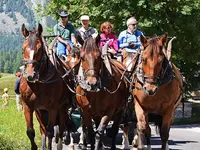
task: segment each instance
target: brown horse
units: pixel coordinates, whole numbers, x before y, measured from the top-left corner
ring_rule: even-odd
[[[23,105],[27,128],[27,134],[30,140],[31,144],[31,149],[36,150],[37,146],[34,141],[35,133],[33,126],[33,112],[38,109],[45,109],[48,113],[48,124],[46,128],[44,128],[45,132],[49,138],[48,147],[49,149],[53,149],[52,148],[53,126],[54,127],[57,115],[59,112],[59,130],[60,136],[59,140],[58,149],[62,149],[62,134],[66,127],[66,105],[70,94],[60,75],[57,70],[61,68],[58,62],[53,61],[53,57],[48,56],[48,52],[47,48],[46,43],[42,35],[42,27],[39,23],[38,29],[30,31],[27,30],[24,24],[22,26],[22,34],[25,38],[22,46],[23,52],[23,60],[25,67],[21,81],[20,85],[20,89],[21,97]],[[59,71],[62,72],[62,70]]]
[[[124,71],[124,67],[118,62],[113,60],[109,62],[110,64],[105,64],[102,58],[105,57],[105,52],[102,56],[97,44],[97,39],[96,41],[92,38],[88,38],[84,43],[80,54],[81,58],[81,61],[78,73],[78,80],[79,84],[76,89],[77,97],[76,95],[78,105],[79,105],[83,113],[83,121],[86,127],[87,127],[87,131],[91,145],[91,149],[97,150],[101,145],[101,140],[105,129],[110,120],[113,120],[114,122],[112,126],[112,149],[116,149],[115,143],[118,132],[119,127],[127,94],[126,84],[123,79]],[[94,132],[92,122],[92,118],[95,122],[96,126],[96,133]],[[110,70],[105,66],[110,66],[112,70]]]
[[[145,136],[147,141],[148,149],[150,149],[150,144],[151,130],[149,126],[149,121],[148,114],[152,113],[160,116],[161,118],[158,124],[159,129],[162,143],[162,150],[168,149],[168,141],[170,126],[172,124],[175,110],[180,102],[182,95],[182,88],[183,86],[182,77],[178,69],[174,64],[170,65],[168,58],[172,58],[170,56],[166,56],[165,49],[165,45],[167,36],[165,33],[161,38],[155,37],[156,38],[151,38],[147,40],[143,37],[141,37],[141,41],[144,47],[144,49],[141,53],[136,71],[136,77],[134,82],[135,86],[133,90],[134,101],[134,105],[138,123],[137,124],[137,133],[139,138],[138,141],[138,149],[144,149],[144,143],[143,138],[145,134]]]

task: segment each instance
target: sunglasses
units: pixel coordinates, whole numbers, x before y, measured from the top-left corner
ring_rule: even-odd
[[[61,18],[67,18],[69,16],[61,16]]]
[[[107,27],[104,29],[113,29],[111,27]]]
[[[136,26],[138,24],[132,24],[130,25]]]

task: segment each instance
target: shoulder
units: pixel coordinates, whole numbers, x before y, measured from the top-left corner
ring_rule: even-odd
[[[117,36],[113,33],[111,33],[110,36],[116,38]]]
[[[126,30],[122,31],[121,31],[119,35],[119,36],[123,36],[126,35],[127,30],[126,32]]]
[[[139,36],[144,35],[142,31],[138,30],[136,30],[136,35]]]
[[[73,23],[68,22],[67,26],[69,27],[67,28],[76,28],[71,24]]]
[[[58,24],[54,25],[54,28],[57,28],[58,26]]]
[[[92,32],[96,32],[98,30],[95,28],[90,27],[88,30]]]
[[[104,33],[100,34],[101,39],[106,39],[106,37]]]

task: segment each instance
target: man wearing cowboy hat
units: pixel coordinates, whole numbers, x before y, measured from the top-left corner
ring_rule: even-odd
[[[89,27],[89,25],[90,19],[88,15],[82,15],[80,18],[81,23],[82,27],[78,30],[78,34],[80,34],[83,40],[85,40],[89,37],[91,37],[96,38],[98,35],[98,33],[96,29],[95,28]]]
[[[63,55],[67,55],[70,51],[73,46],[73,44],[76,44],[75,34],[75,30],[74,26],[70,23],[68,22],[69,16],[68,12],[63,10],[62,10],[58,12],[58,14],[60,17],[61,21],[57,24],[54,27],[54,34],[58,36],[57,50],[57,54],[60,58]]]

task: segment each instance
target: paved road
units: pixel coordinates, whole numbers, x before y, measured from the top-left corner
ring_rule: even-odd
[[[170,131],[169,144],[169,148],[173,150],[200,150],[200,125],[185,125],[183,126],[172,126],[171,130]],[[155,128],[151,126],[152,132],[152,136],[151,140],[152,144],[152,150],[158,150],[162,147],[160,146],[161,144],[160,138],[155,132]],[[117,149],[120,150],[121,150],[121,143],[122,139],[121,138],[122,132],[120,131],[118,135],[117,142]],[[108,150],[110,146],[111,140],[108,138],[106,137],[104,138],[105,150]],[[75,146],[75,150],[79,150],[77,146],[78,134],[75,134],[75,141],[76,145]],[[63,147],[64,150],[69,150],[69,149],[65,144]],[[130,147],[131,149],[131,146]]]

